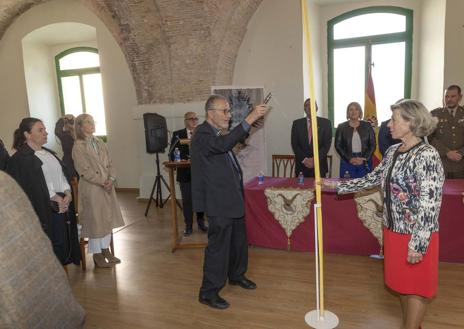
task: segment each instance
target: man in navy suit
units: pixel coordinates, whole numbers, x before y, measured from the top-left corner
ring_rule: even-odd
[[[191,185],[191,171],[189,167],[179,168],[177,170],[176,180],[179,182],[182,198],[183,212],[185,225],[184,236],[188,236],[192,234],[193,218]],[[180,139],[187,139],[191,140],[193,132],[197,125],[199,120],[195,112],[187,112],[184,116],[184,120],[185,128],[174,132],[172,136],[170,158],[172,162],[174,159],[174,151],[177,146],[180,152],[180,158],[183,160],[187,160],[190,158],[189,145],[180,143]],[[204,221],[204,212],[196,212],[198,227],[201,232],[207,232],[208,229]]]
[[[230,105],[225,97],[218,95],[211,95],[205,104],[206,120],[196,128],[191,145],[192,193],[194,210],[206,212],[209,221],[208,244],[205,250],[203,273],[203,279],[199,295],[200,302],[214,308],[225,309],[229,307],[229,303],[218,295],[219,291],[225,286],[228,277],[230,285],[238,285],[246,289],[255,289],[257,285],[245,276],[248,264],[248,248],[244,218],[245,212],[242,172],[239,164],[232,150],[237,143],[248,134],[250,127],[255,121],[264,116],[267,110],[264,105],[256,106],[248,115],[243,122],[229,132],[229,122],[231,118]]]
[[[306,114],[305,118],[298,119],[293,122],[291,133],[291,143],[293,151],[295,155],[295,174],[297,177],[301,171],[305,177],[314,177],[314,161],[312,137],[311,135],[312,131],[310,119],[311,118],[310,105],[310,99],[308,98],[304,103],[304,110]],[[331,121],[325,118],[317,117],[319,154],[320,174],[324,179],[328,171],[327,154],[329,152],[332,141],[332,126]],[[316,103],[316,112],[318,109]]]

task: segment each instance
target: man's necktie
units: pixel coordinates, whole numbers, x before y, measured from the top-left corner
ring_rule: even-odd
[[[312,130],[311,125],[308,119],[308,141],[309,145],[311,145],[312,139]]]

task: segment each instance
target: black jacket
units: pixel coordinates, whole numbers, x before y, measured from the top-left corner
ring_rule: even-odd
[[[243,128],[242,124],[237,125],[228,135],[218,136],[216,130],[206,121],[197,127],[193,136],[191,146],[192,193],[193,206],[193,210],[197,212],[205,212],[209,216],[221,216],[231,218],[239,218],[243,217],[245,212],[243,187],[242,172],[237,160],[231,151],[238,141],[247,135],[247,131]]]
[[[48,189],[42,169],[42,161],[34,155],[34,150],[30,148],[27,144],[23,144],[15,154],[13,154],[8,163],[7,169],[7,173],[11,175],[21,187],[29,199],[40,221],[42,228],[53,243],[52,215],[51,202]],[[75,215],[75,210],[72,202],[68,212],[71,223],[71,235],[70,240],[72,244],[72,261],[76,264],[80,264],[80,252],[77,235],[77,225]],[[45,148],[44,149],[54,155],[61,165],[66,176],[66,172],[61,161],[56,156],[54,152]],[[66,177],[68,180],[69,183],[69,177]]]
[[[55,134],[59,139],[61,143],[63,154],[62,160],[64,164],[66,169],[66,173],[67,177],[78,177],[79,175],[77,174],[72,156],[72,151],[74,144],[74,139],[70,133],[63,131],[63,127],[64,123],[63,119],[59,119],[55,127]]]
[[[0,170],[1,170],[5,171],[7,166],[8,161],[10,157],[5,147],[4,146],[3,142],[0,138]]]
[[[308,168],[301,163],[306,158],[313,158],[313,143],[309,144],[307,121],[307,117],[293,121],[291,133],[291,144],[295,157],[295,173],[296,177],[301,171],[305,177],[314,177],[314,169]],[[318,135],[320,170],[321,177],[326,177],[328,171],[327,157],[332,141],[332,126],[331,121],[325,118],[317,117]]]
[[[388,127],[387,126],[390,120],[385,120],[387,121],[382,122],[379,130],[378,141],[379,145],[379,149],[382,155],[383,156],[384,156],[387,149],[391,146],[395,144],[397,144],[401,142],[401,140],[393,139],[393,138]]]
[[[344,160],[348,162],[353,157],[352,152],[352,138],[354,130],[355,129],[350,126],[348,121],[342,123],[337,127],[335,139],[335,147],[337,152]],[[373,129],[370,123],[366,121],[361,120],[358,128],[357,129],[359,136],[360,136],[362,149],[361,150],[361,156],[369,160],[372,156],[374,152],[376,147],[375,134]]]
[[[187,129],[185,128],[177,131],[174,131],[172,137],[170,145],[172,149],[169,155],[170,160],[173,161],[174,159],[174,151],[177,146],[180,152],[180,158],[183,160],[190,160],[190,149],[189,145],[181,145],[178,139],[188,139],[187,133]],[[178,182],[191,182],[191,171],[189,167],[181,167],[177,169],[176,178]],[[176,143],[176,144],[173,148],[172,146]]]

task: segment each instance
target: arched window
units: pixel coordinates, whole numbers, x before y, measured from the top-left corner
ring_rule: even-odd
[[[97,49],[88,47],[79,47],[66,50],[55,57],[57,71],[61,110],[63,114],[72,114],[76,116],[83,113],[87,113],[93,116],[96,124],[96,135],[101,136],[106,136],[106,130],[105,113],[100,68],[100,61]]]
[[[390,105],[402,98],[409,98],[411,91],[411,75],[413,11],[397,7],[369,7],[348,12],[328,21],[328,49],[329,115],[335,127],[340,123],[346,120],[346,106],[353,101],[359,102],[363,106],[368,74],[371,67],[376,99],[377,116],[379,123],[391,117]]]

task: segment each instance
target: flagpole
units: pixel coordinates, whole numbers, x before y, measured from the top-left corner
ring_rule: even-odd
[[[332,312],[325,310],[324,299],[324,276],[323,255],[322,214],[320,172],[317,126],[316,109],[314,83],[314,73],[312,59],[312,52],[310,32],[309,19],[306,0],[301,0],[303,28],[304,38],[306,46],[306,59],[308,67],[310,90],[310,99],[311,127],[316,127],[316,129],[312,129],[312,135],[315,181],[316,203],[314,206],[315,226],[315,252],[316,274],[316,301],[317,309],[306,313],[305,318],[305,322],[310,326],[317,329],[331,329],[337,327],[339,321],[337,316]]]
[[[382,156],[379,146],[379,125],[377,113],[376,109],[375,92],[372,74],[372,69],[374,66],[374,62],[373,64],[372,59],[369,55],[368,62],[368,70],[367,81],[365,91],[364,118],[371,122],[374,130],[376,143],[376,147],[372,156],[372,164],[373,168],[381,162]],[[382,243],[380,246],[379,254],[374,254],[370,255],[371,258],[376,259],[383,259]]]

